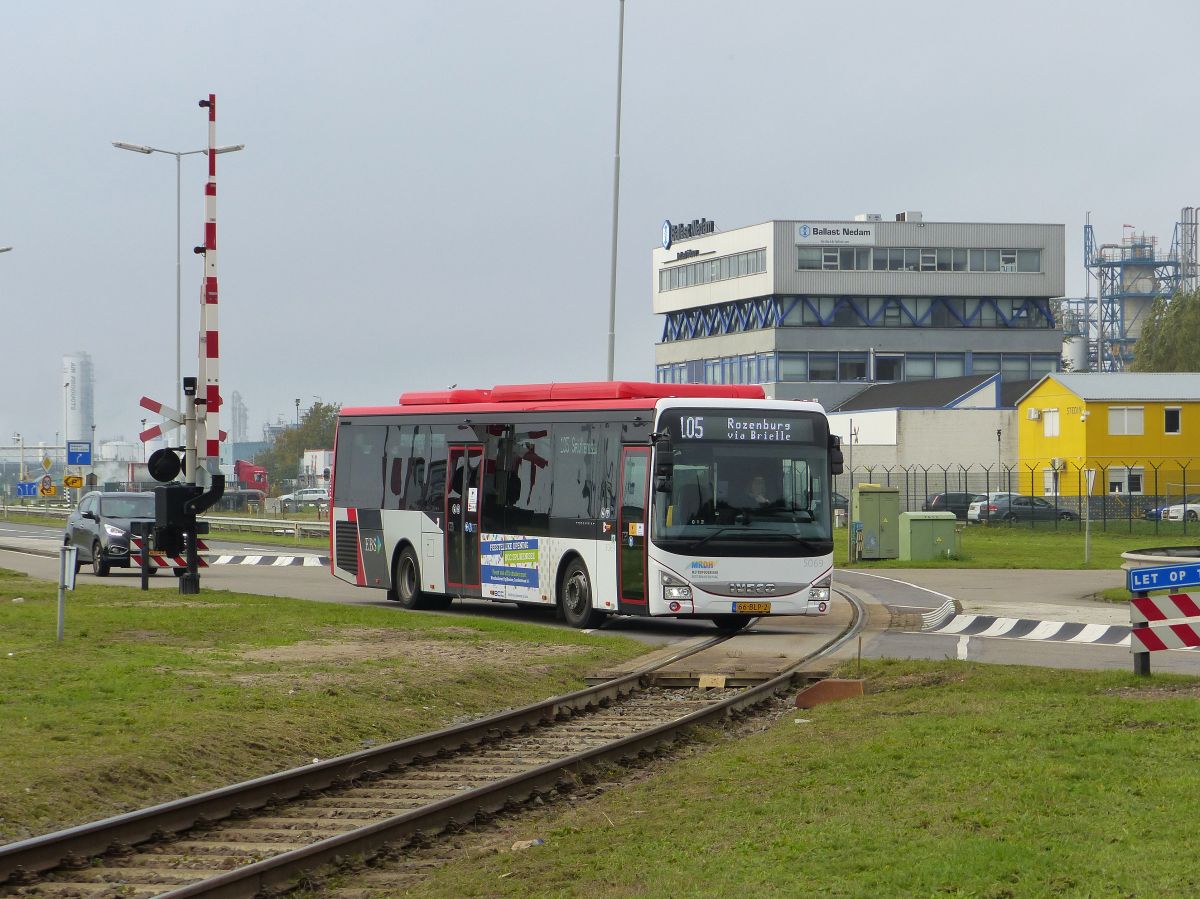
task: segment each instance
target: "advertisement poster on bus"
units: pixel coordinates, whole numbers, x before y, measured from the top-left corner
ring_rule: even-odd
[[[483,595],[488,598],[524,601],[540,601],[538,566],[539,560],[539,542],[537,538],[516,538],[504,535],[483,534],[481,546],[481,578]]]

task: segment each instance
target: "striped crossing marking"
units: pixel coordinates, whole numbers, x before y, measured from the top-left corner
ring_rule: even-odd
[[[210,565],[263,565],[275,567],[329,567],[329,557],[307,555],[289,556],[244,555],[223,554],[209,560]]]
[[[1131,627],[1119,625],[1090,624],[967,614],[955,616],[939,627],[923,630],[922,632],[948,635],[993,637],[1051,642],[1063,642],[1117,646],[1129,646]]]

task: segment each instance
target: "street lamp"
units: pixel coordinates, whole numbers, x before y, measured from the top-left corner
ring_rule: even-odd
[[[619,201],[620,167],[620,147],[623,54],[624,0],[620,0],[617,79],[616,129],[614,161],[612,229],[611,263],[610,268],[610,295],[607,370],[607,380],[612,381],[614,377],[615,349],[617,250]]]
[[[177,215],[176,264],[176,345],[175,410],[182,410],[181,395],[181,252],[181,158],[186,155],[207,154],[208,148],[190,151],[175,151],[144,145],[116,141],[111,144],[117,148],[148,155],[155,152],[175,156],[177,164]],[[244,144],[216,147],[214,152],[218,154],[243,150]]]
[[[26,479],[26,474],[24,460],[24,443],[23,436],[18,432],[13,435],[12,439],[19,444],[19,480],[23,483]]]
[[[997,486],[1000,487],[1000,483],[1002,468],[1002,461],[1001,440],[1002,430],[998,428],[996,432],[997,442]]]

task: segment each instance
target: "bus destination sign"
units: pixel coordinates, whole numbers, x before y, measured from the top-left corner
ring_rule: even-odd
[[[751,442],[756,443],[807,442],[812,440],[812,421],[791,417],[775,417],[758,414],[732,413],[699,415],[682,415],[679,420],[678,437],[684,441],[699,440],[721,442]]]

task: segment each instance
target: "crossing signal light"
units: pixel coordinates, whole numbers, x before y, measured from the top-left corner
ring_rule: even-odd
[[[175,481],[182,469],[182,464],[179,454],[170,448],[162,448],[153,452],[147,461],[147,467],[150,474],[155,480],[164,483]]]

